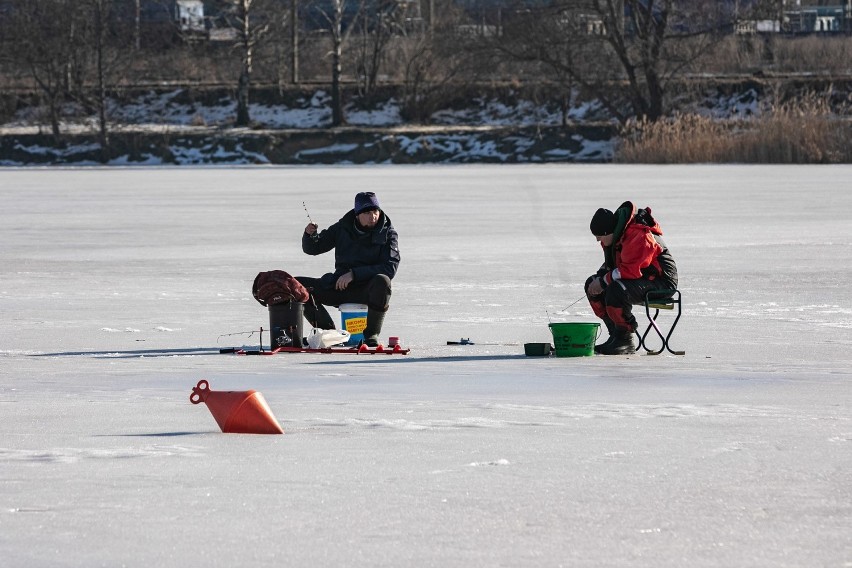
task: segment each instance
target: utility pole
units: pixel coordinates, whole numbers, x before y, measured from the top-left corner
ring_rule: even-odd
[[[141,48],[141,0],[135,0],[135,31],[134,29],[135,37],[135,48],[138,52]]]
[[[291,64],[291,82],[295,85],[299,83],[299,63],[298,30],[299,21],[298,20],[298,0],[291,0],[291,15],[290,19],[291,29],[291,55],[292,59]]]

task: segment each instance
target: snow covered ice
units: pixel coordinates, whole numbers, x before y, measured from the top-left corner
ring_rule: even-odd
[[[7,566],[852,566],[852,291],[852,166],[515,166],[0,169],[0,565]],[[307,209],[322,228],[337,220],[362,190],[375,190],[399,232],[402,261],[382,336],[397,335],[413,352],[405,357],[289,354],[253,358],[219,354],[219,347],[256,346],[257,335],[225,335],[267,327],[267,313],[250,295],[255,273],[276,268],[314,277],[332,268],[333,256],[307,257],[299,247]],[[599,206],[614,208],[626,199],[652,207],[678,263],[685,311],[671,342],[687,355],[528,359],[522,343],[550,341],[548,321],[595,321],[582,296],[582,284],[602,260],[587,225]],[[285,429],[284,436],[222,435],[206,407],[188,402],[192,387],[204,377],[214,390],[259,390]],[[447,346],[464,336],[479,345]]]

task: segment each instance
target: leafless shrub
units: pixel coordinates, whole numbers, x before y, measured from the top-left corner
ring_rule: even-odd
[[[476,39],[457,33],[457,23],[462,20],[458,17],[451,19],[445,13],[445,19],[432,33],[411,37],[402,45],[400,62],[403,73],[402,106],[401,111],[403,118],[415,122],[427,122],[436,109],[447,105],[469,86],[482,77],[482,70],[486,67],[479,63],[478,57],[482,54],[476,47]]]

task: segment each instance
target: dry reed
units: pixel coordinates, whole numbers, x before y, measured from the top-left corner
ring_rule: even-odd
[[[670,119],[655,122],[641,121],[628,124],[623,130],[621,140],[616,152],[616,161],[627,163],[757,163],[802,164],[852,163],[852,123],[832,112],[825,100],[815,97],[807,97],[802,100],[773,106],[761,115],[747,119],[723,120],[690,114],[677,115]]]

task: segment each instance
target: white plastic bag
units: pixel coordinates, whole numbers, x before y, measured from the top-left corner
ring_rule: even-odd
[[[350,338],[350,333],[346,331],[336,330],[325,330],[313,328],[307,338],[308,346],[313,349],[327,348],[347,342]]]

